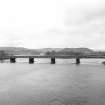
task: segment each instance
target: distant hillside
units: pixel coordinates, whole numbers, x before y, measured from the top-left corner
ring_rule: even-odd
[[[39,55],[41,53],[36,50],[33,50],[21,47],[0,47],[0,51],[4,51],[10,55]]]
[[[65,48],[56,53],[59,55],[72,55],[83,54],[87,54],[94,53],[94,51],[90,49],[86,48]]]
[[[56,51],[57,52],[62,50],[64,48],[44,48],[40,49],[34,49],[42,53],[44,53],[48,51]]]
[[[68,55],[72,53],[78,53],[76,52],[83,53],[93,53],[94,51],[90,49],[86,48],[49,48],[35,49],[31,49],[20,47],[0,47],[0,51],[4,51],[9,54],[12,55],[39,55],[43,53],[44,54],[46,54],[46,52],[50,51],[48,52],[54,51],[58,54],[61,54]]]
[[[88,48],[63,48],[65,49],[61,50],[61,52],[75,52],[88,53],[92,53],[94,51]]]

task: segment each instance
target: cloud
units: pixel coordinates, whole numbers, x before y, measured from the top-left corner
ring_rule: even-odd
[[[84,24],[84,23],[95,19],[96,18],[105,16],[105,0],[100,0],[102,1],[96,0],[90,0],[92,1],[88,0],[88,1],[86,0],[82,1],[84,0],[76,1],[78,0],[73,0],[75,1],[73,5],[72,6],[70,5],[71,7],[67,9],[66,14],[65,21],[65,25],[69,25],[67,26],[72,25]]]
[[[69,36],[67,41],[68,41],[68,46],[76,47],[81,46],[87,47],[101,49],[99,48],[105,49],[105,47],[103,47],[105,44],[104,39],[103,39],[105,35],[105,0],[100,1],[98,0],[90,0],[92,1],[88,0],[89,1],[85,0],[79,0],[81,1],[74,0],[74,2],[69,2],[68,7],[66,11],[65,19],[64,21],[64,25],[66,28],[65,32],[64,32],[67,37],[67,35]]]
[[[4,6],[6,1],[6,0],[2,2],[0,2],[0,6],[1,10],[3,9],[4,11],[0,11],[1,16],[0,19],[0,45],[3,46],[5,45],[10,46],[22,46],[30,48],[52,47],[80,47],[99,48],[103,48],[104,50],[105,40],[104,42],[105,36],[105,0],[55,0],[51,1],[47,0],[42,1],[42,0],[37,1],[31,0],[32,1],[26,0],[19,0],[15,2],[16,1],[10,0],[7,4],[9,5]]]

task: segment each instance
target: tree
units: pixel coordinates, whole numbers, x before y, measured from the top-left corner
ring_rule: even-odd
[[[53,49],[52,51],[48,51],[44,54],[47,55],[55,55],[56,53]]]
[[[0,60],[2,60],[9,56],[10,55],[3,50],[1,50],[0,53]]]
[[[48,51],[44,54],[46,55],[50,55],[51,53],[52,52]]]

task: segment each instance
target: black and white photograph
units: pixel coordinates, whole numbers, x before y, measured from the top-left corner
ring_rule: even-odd
[[[105,105],[105,0],[0,0],[0,105]]]

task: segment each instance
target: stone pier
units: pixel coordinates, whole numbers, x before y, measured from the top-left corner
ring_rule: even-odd
[[[16,62],[16,58],[15,57],[11,57],[10,60],[11,63],[15,63]]]
[[[76,64],[80,64],[80,58],[76,58]]]
[[[55,64],[56,62],[55,63],[55,58],[51,58],[51,64]]]
[[[30,64],[34,63],[34,58],[32,57],[29,58],[29,62]]]

